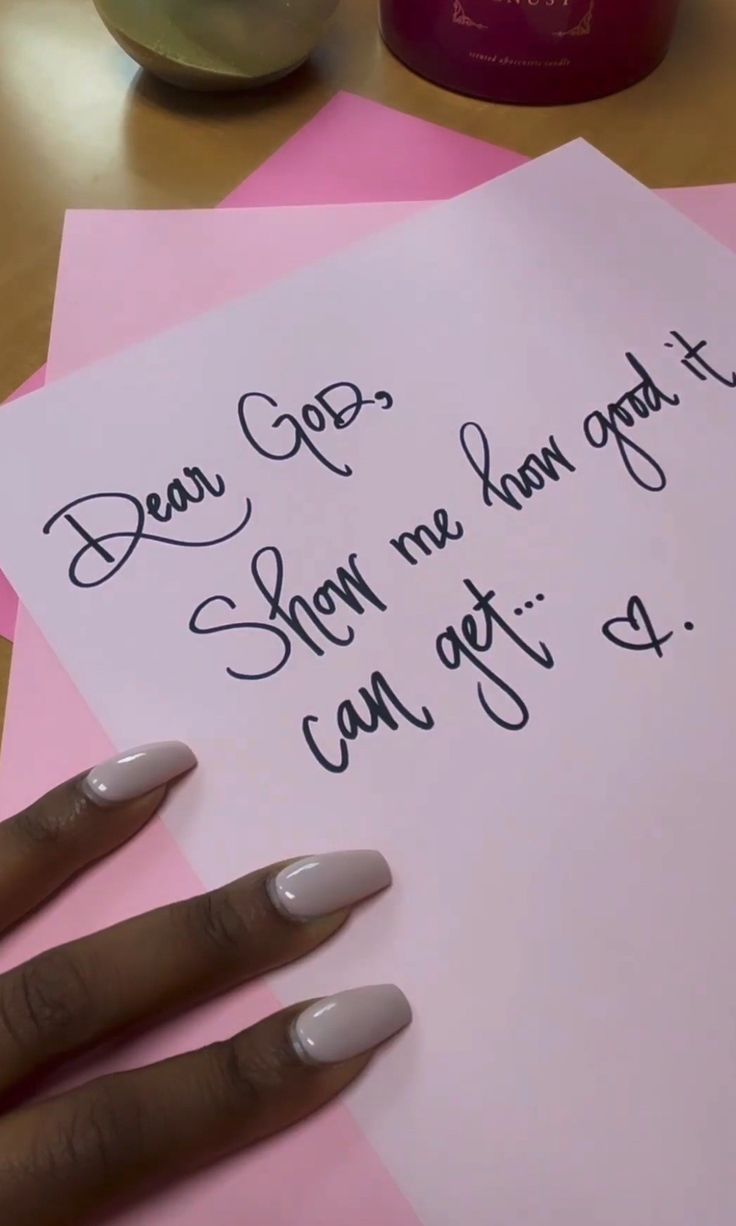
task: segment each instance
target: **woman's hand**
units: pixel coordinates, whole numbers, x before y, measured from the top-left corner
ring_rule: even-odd
[[[52,1099],[14,1107],[0,1116],[0,1220],[8,1226],[80,1226],[150,1187],[289,1126],[336,1096],[366,1065],[374,1049],[410,1022],[410,1005],[396,986],[361,988],[283,1010],[228,1040],[145,1068],[103,1077]],[[183,1008],[310,952],[340,929],[353,905],[391,884],[388,866],[379,852],[354,851],[302,858],[259,870],[211,893],[167,906],[49,951],[0,976],[0,1094],[16,1098],[25,1081],[131,1027]],[[57,788],[0,827],[0,931],[6,931],[79,872],[129,839],[154,815],[170,784],[197,764],[188,747],[172,741],[135,749]]]

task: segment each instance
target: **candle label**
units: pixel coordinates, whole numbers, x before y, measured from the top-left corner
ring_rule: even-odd
[[[469,30],[483,31],[488,29],[501,10],[509,14],[517,9],[522,16],[528,27],[529,17],[533,18],[540,34],[559,38],[584,36],[591,33],[596,0],[451,0],[451,18],[453,23]]]

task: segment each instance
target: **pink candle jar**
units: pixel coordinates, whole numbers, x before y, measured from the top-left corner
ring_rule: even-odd
[[[541,105],[578,102],[622,90],[643,78],[661,62],[668,49],[680,0],[381,0],[381,29],[387,45],[410,69],[449,89],[494,101]]]

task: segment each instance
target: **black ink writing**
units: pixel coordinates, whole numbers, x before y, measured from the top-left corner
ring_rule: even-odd
[[[639,422],[661,411],[665,405],[676,406],[681,402],[679,396],[665,393],[632,353],[626,353],[627,361],[639,377],[639,382],[615,402],[609,403],[605,412],[597,410],[587,415],[582,426],[585,438],[592,447],[603,450],[613,438],[628,475],[636,484],[651,492],[661,492],[667,485],[665,472],[657,461],[625,431],[631,431]]]
[[[321,465],[339,476],[351,476],[353,471],[350,466],[333,463],[317,444],[316,438],[324,433],[328,427],[337,431],[343,430],[354,424],[365,408],[375,406],[382,411],[393,408],[393,398],[387,391],[376,391],[372,397],[366,397],[355,383],[343,381],[330,384],[315,394],[313,401],[304,405],[298,413],[281,412],[277,402],[271,396],[261,392],[249,392],[240,397],[238,408],[238,416],[242,432],[250,445],[260,455],[273,461],[285,461],[297,456],[304,447]]]
[[[515,616],[522,616],[525,610],[533,610],[535,601],[540,604],[544,601],[545,597],[543,593],[538,593],[533,600],[530,599],[524,602],[524,607],[519,606],[514,609]]]
[[[189,632],[209,645],[197,647],[202,656],[219,650],[225,674],[236,681],[260,681],[279,675],[295,654],[312,667],[333,648],[347,648],[356,641],[358,619],[388,612],[388,605],[367,577],[355,551],[313,587],[317,575],[304,579],[308,556],[302,560],[296,583],[278,546],[250,547],[245,597],[218,591],[198,602],[187,622]],[[143,540],[185,548],[208,548],[231,540],[246,528],[253,512],[250,498],[238,508],[238,522],[225,533],[205,539],[182,539],[175,529],[179,523],[212,523],[194,509],[206,501],[225,498],[224,477],[190,465],[171,480],[162,493],[101,492],[70,501],[47,520],[42,529],[47,536],[64,523],[76,550],[68,569],[70,582],[80,588],[100,586],[121,571]],[[482,713],[505,731],[521,731],[529,724],[531,703],[524,699],[515,678],[531,664],[548,671],[556,666],[546,642],[529,640],[517,631],[522,618],[525,631],[547,598],[530,585],[516,593],[519,603],[505,615],[498,609],[496,592],[464,579],[465,611],[455,624],[433,626],[434,650],[441,667],[472,679]],[[305,453],[332,474],[349,478],[354,469],[331,453],[339,450],[338,438],[365,414],[369,420],[394,407],[393,397],[383,390],[367,396],[355,382],[339,381],[324,386],[294,412],[285,412],[267,392],[249,391],[239,398],[237,411],[241,434],[256,455],[281,463]],[[382,671],[373,670],[367,682],[331,709],[329,716],[305,714],[300,727],[310,756],[328,773],[339,776],[349,769],[354,743],[379,731],[396,732],[406,726],[429,732],[436,724],[429,707],[399,695]],[[616,450],[627,476],[646,492],[665,490],[668,479],[660,462],[641,444],[648,434],[642,423],[681,402],[675,391],[665,391],[634,353],[626,352],[628,391],[582,419],[582,435],[593,450]],[[535,497],[578,469],[552,432],[533,452],[516,451],[521,464],[502,472],[483,424],[469,419],[458,430],[462,456],[453,456],[486,506],[522,512]],[[464,540],[467,526],[441,505],[424,521],[387,539],[392,551],[412,569],[446,551],[449,543]],[[606,642],[624,651],[663,655],[676,630],[658,628],[640,595],[629,596],[624,613],[609,618],[599,628]],[[711,360],[708,340],[690,341],[673,329],[664,343],[696,381],[736,389],[736,373]],[[408,480],[421,462],[420,447],[403,455],[400,439],[395,468],[403,468],[399,480]],[[332,517],[354,515],[350,497],[335,504]],[[305,500],[303,512],[311,528],[320,516]],[[369,504],[355,518],[369,525]],[[694,631],[693,621],[683,622],[686,632]]]
[[[65,522],[84,543],[72,557],[68,570],[69,579],[75,586],[83,588],[99,586],[109,580],[123,568],[143,540],[185,548],[209,548],[233,539],[247,526],[252,514],[252,503],[246,498],[239,520],[232,529],[216,537],[200,540],[184,539],[146,530],[147,517],[159,524],[169,523],[175,514],[185,513],[192,506],[202,502],[208,495],[219,499],[225,492],[225,483],[220,475],[211,480],[197,467],[183,468],[183,478],[177,478],[168,485],[165,498],[156,493],[148,493],[143,501],[127,492],[106,492],[83,496],[68,503],[48,519],[42,529],[46,536],[61,522]],[[95,531],[91,524],[95,509],[106,526]],[[112,508],[122,525],[110,530]],[[116,542],[124,547],[119,551],[114,548]]]
[[[283,555],[276,546],[267,546],[254,553],[251,562],[251,574],[257,590],[267,604],[267,620],[229,620],[212,623],[209,616],[212,609],[223,605],[233,613],[238,607],[230,596],[213,595],[199,603],[189,621],[189,629],[193,634],[207,635],[236,630],[240,632],[239,643],[244,644],[246,634],[257,653],[264,649],[267,660],[250,667],[226,668],[228,675],[239,680],[263,680],[278,673],[289,662],[294,642],[299,641],[318,657],[324,656],[327,644],[346,648],[355,640],[355,628],[350,624],[337,627],[328,620],[342,610],[361,617],[369,607],[385,613],[387,606],[361,572],[356,554],[351,554],[346,565],[337,566],[334,578],[325,579],[309,597],[302,594],[285,595]]]
[[[412,531],[407,531],[390,540],[390,544],[410,565],[415,566],[419,560],[412,550],[417,550],[425,557],[429,557],[436,551],[444,550],[448,542],[460,540],[464,534],[464,527],[458,520],[451,528],[447,509],[439,508],[433,514],[433,527],[422,523]]]
[[[464,585],[475,601],[471,612],[464,615],[459,627],[449,626],[436,638],[436,652],[443,665],[450,670],[458,670],[465,661],[478,670],[487,681],[478,681],[477,692],[482,709],[497,724],[506,730],[519,731],[529,722],[529,710],[519,693],[481,658],[493,649],[496,632],[506,636],[526,657],[547,670],[555,667],[552,654],[544,643],[539,643],[538,649],[533,647],[522,638],[503,617],[493,603],[497,594],[493,591],[481,592],[470,580],[464,579]],[[488,688],[496,691],[510,701],[511,713],[505,716],[489,701]]]
[[[162,523],[168,523],[175,512],[185,512],[190,505],[201,503],[208,494],[220,498],[225,492],[225,484],[223,478],[217,473],[213,481],[207,477],[198,466],[183,468],[184,478],[191,481],[189,488],[181,478],[176,478],[167,486],[165,503],[162,510],[162,499],[158,493],[149,493],[145,499],[146,511],[151,517]]]
[[[716,367],[704,357],[702,351],[707,348],[708,342],[704,340],[692,345],[678,332],[674,330],[670,333],[684,351],[684,356],[681,360],[682,365],[701,382],[705,382],[712,378],[728,388],[736,388],[736,370],[727,375],[719,372]],[[665,347],[675,348],[670,341]]]
[[[271,624],[254,621],[230,620],[211,622],[208,617],[209,612],[222,605],[233,613],[237,608],[236,602],[226,595],[213,595],[200,602],[191,615],[187,628],[194,634],[204,636],[233,631],[240,632],[239,644],[242,654],[242,640],[244,632],[253,642],[259,661],[255,670],[246,671],[229,666],[225,670],[227,675],[237,680],[263,680],[281,671],[291,656],[292,647],[290,638],[283,630]]]
[[[641,598],[635,594],[629,599],[625,615],[609,619],[602,627],[602,633],[612,644],[630,651],[653,651],[661,659],[663,655],[662,647],[674,636],[672,631],[659,636],[655,630],[650,616]],[[692,629],[692,623],[686,623],[685,628]]]
[[[338,566],[335,579],[328,579],[317,587],[310,598],[297,594],[288,598],[284,597],[284,567],[281,553],[276,547],[268,546],[258,551],[253,557],[251,571],[257,588],[268,604],[268,618],[273,621],[278,620],[318,657],[325,653],[319,639],[338,646],[346,646],[353,642],[355,635],[354,627],[348,626],[342,636],[329,628],[325,619],[333,616],[341,605],[358,616],[362,616],[369,605],[382,612],[388,608],[371,586],[360,570],[356,554],[349,555],[347,566]],[[266,571],[270,565],[271,573],[267,578]]]
[[[565,456],[554,437],[550,434],[548,442],[539,452],[530,453],[519,467],[515,473],[504,473],[495,483],[491,475],[491,446],[482,425],[469,420],[460,429],[461,447],[472,469],[480,479],[483,501],[488,508],[494,505],[494,498],[517,511],[522,511],[526,501],[545,488],[549,482],[558,482],[563,472],[574,473],[576,469],[574,464]]]
[[[426,706],[422,707],[419,714],[415,714],[397,695],[394,689],[379,671],[373,671],[368,684],[357,691],[361,706],[351,699],[342,700],[337,708],[336,723],[339,734],[337,760],[331,759],[316,741],[316,725],[321,721],[317,715],[306,715],[302,722],[302,731],[310,752],[322,768],[338,775],[348,769],[350,761],[349,745],[362,734],[373,734],[382,727],[394,732],[398,730],[402,721],[420,730],[427,731],[434,727],[434,718]]]

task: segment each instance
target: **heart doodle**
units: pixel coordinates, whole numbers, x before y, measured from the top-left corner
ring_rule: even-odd
[[[609,641],[620,648],[633,651],[641,651],[654,650],[659,658],[663,657],[662,646],[673,637],[673,631],[661,636],[657,635],[648,612],[641,598],[635,595],[628,600],[626,615],[607,620],[602,627],[602,632]]]

